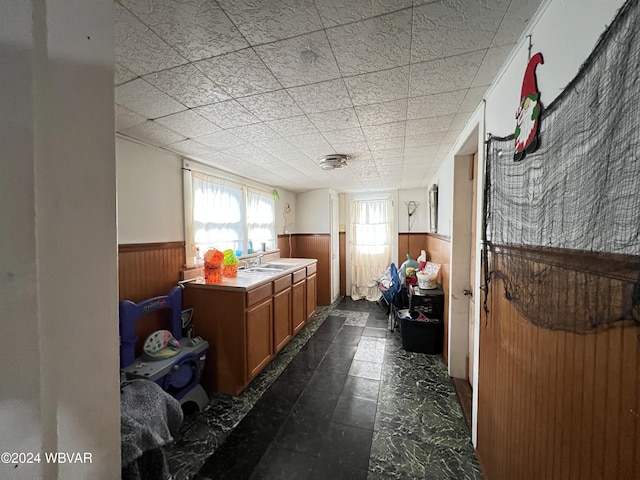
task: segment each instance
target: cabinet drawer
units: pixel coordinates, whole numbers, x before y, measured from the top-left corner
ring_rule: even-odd
[[[307,275],[308,276],[314,273],[316,273],[317,268],[317,264],[315,263],[313,263],[313,264],[306,267],[306,271]]]
[[[273,281],[273,294],[278,293],[284,290],[291,285],[292,281],[292,279],[291,275],[286,275],[281,278],[277,279]]]
[[[304,268],[302,269],[292,273],[293,283],[296,283],[305,279],[306,277],[306,269]]]
[[[272,285],[273,284],[269,283],[265,285],[254,289],[247,292],[247,308],[271,296],[272,294]]]

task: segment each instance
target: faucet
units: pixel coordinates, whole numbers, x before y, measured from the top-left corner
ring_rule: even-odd
[[[251,260],[251,262],[250,266],[252,267],[261,265],[262,261],[263,253],[259,253],[258,255]]]

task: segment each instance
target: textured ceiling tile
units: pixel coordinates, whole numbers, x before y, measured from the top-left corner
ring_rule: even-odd
[[[262,149],[270,153],[278,151],[286,150],[290,148],[295,148],[288,140],[281,137],[273,138],[259,140],[252,143]]]
[[[186,58],[194,61],[247,47],[247,43],[217,4],[213,2],[200,0],[162,0],[161,2],[145,0],[120,0],[124,5]]]
[[[317,113],[308,115],[309,118],[317,128],[321,132],[343,129],[355,128],[360,126],[355,110],[351,107],[329,112]]]
[[[352,107],[352,103],[343,80],[337,79],[297,87],[289,88],[288,91],[293,98],[305,113],[314,113],[332,110],[337,110],[341,108]]]
[[[340,73],[324,31],[320,31],[302,36],[255,47],[255,51],[284,87],[289,87],[304,85],[339,78]]]
[[[191,64],[147,75],[143,77],[148,82],[190,108],[214,103],[230,99],[228,95],[201,72]]]
[[[363,133],[361,128],[357,127],[358,128],[348,128],[346,129],[323,132],[323,134],[329,143],[333,146],[337,145],[350,143],[355,142],[365,142],[366,140]]]
[[[460,130],[449,130],[442,138],[442,143],[453,145],[456,141],[457,139],[460,135]]]
[[[125,135],[156,145],[165,145],[186,139],[185,137],[168,129],[153,121],[149,120],[141,124],[136,125],[121,132]]]
[[[240,103],[262,121],[274,120],[303,115],[302,111],[288,93],[284,90],[272,92],[238,99],[239,104]]]
[[[461,0],[444,0],[414,8],[412,48],[411,54],[412,62],[417,62],[453,56],[462,53],[489,47],[508,7],[510,0],[497,0],[480,2]]]
[[[395,137],[391,138],[379,138],[367,140],[370,150],[375,151],[385,150],[397,148],[402,148],[404,145],[404,137]]]
[[[490,85],[513,49],[513,45],[512,45],[489,48],[487,53],[481,64],[476,76],[471,85],[473,87]]]
[[[412,96],[425,95],[446,92],[467,88],[471,85],[482,62],[486,51],[482,50],[442,59],[412,64],[411,67],[409,93]]]
[[[300,147],[300,151],[305,155],[316,163],[318,162],[318,159],[322,156],[334,153],[338,153],[328,142],[324,145],[320,146],[304,147]]]
[[[354,75],[401,66],[409,63],[410,57],[410,37],[412,12],[408,9],[390,14],[358,22],[332,28],[326,32],[339,67],[343,75]]]
[[[322,24],[313,0],[289,0],[267,1],[243,0],[218,0],[218,2],[252,45],[288,38],[321,29]]]
[[[278,137],[280,136],[264,123],[255,123],[257,124],[252,124],[234,128],[227,130],[231,133],[248,142],[255,142]]]
[[[353,22],[407,8],[412,6],[412,0],[347,0],[316,0],[315,2],[325,27],[330,27]]]
[[[470,116],[470,114],[468,113],[464,113],[460,112],[455,116],[453,121],[450,126],[449,129],[453,129],[461,131],[466,125],[469,120]],[[514,118],[514,123],[515,121],[515,116]]]
[[[492,42],[492,46],[496,46],[514,44],[518,41],[523,32],[528,26],[528,24],[541,4],[541,0],[512,0],[504,18]]]
[[[178,112],[186,109],[186,107],[151,85],[142,79],[137,79],[115,88],[115,102],[127,109],[151,119]]]
[[[125,67],[117,63],[114,66],[114,86],[116,86],[127,82],[137,77],[137,75],[129,70]]]
[[[380,125],[366,126],[363,127],[363,131],[367,140],[397,137],[404,137],[405,133],[406,124],[405,120],[400,122],[394,122]]]
[[[270,127],[282,136],[291,136],[317,132],[317,130],[313,123],[305,116],[300,116],[296,117],[293,117],[266,122]]]
[[[459,112],[466,113],[470,113],[476,110],[476,109],[481,102],[488,87],[483,86],[481,87],[470,88],[467,92],[463,102],[459,108]]]
[[[234,147],[245,143],[243,140],[232,134],[226,131],[221,131],[215,133],[195,138],[197,142],[202,144],[215,150],[222,150]]]
[[[288,142],[297,147],[327,147],[328,143],[322,134],[318,132],[314,133],[301,135],[291,136],[287,138]]]
[[[424,163],[424,159],[437,153],[439,149],[439,145],[430,145],[432,146],[405,147],[405,156],[410,158],[413,157],[412,161],[405,160],[405,164],[409,164],[416,163],[420,164]]]
[[[398,121],[406,120],[407,106],[407,98],[404,99],[362,106],[356,106],[355,109],[361,124],[362,125],[376,125],[390,123]]]
[[[254,123],[259,123],[259,119],[256,117],[235,100],[227,101],[199,107],[194,110],[217,125],[225,129],[246,125]]]
[[[395,148],[391,149],[387,149],[373,150],[371,152],[374,159],[378,160],[388,158],[403,158],[404,154],[404,148]]]
[[[260,148],[254,145],[246,144],[235,146],[225,150],[224,153],[231,156],[242,159],[248,159],[252,160],[258,158],[263,158],[269,156],[269,154],[265,152]]]
[[[156,119],[157,122],[174,131],[186,137],[196,137],[220,131],[220,128],[192,110],[188,110],[181,112]]]
[[[365,105],[396,100],[407,97],[408,91],[409,66],[397,68],[345,78],[346,84],[354,105]]]
[[[433,145],[437,145],[441,142],[442,138],[442,132],[425,132],[419,135],[407,135],[405,138],[405,147],[429,146]]]
[[[177,153],[189,156],[199,156],[207,154],[210,150],[205,146],[198,142],[191,139],[186,139],[166,146],[168,148]]]
[[[119,105],[115,105],[115,122],[116,130],[121,132],[135,125],[140,124],[146,121],[145,117],[130,111],[123,107]]]
[[[438,117],[424,118],[412,120],[408,120],[406,131],[407,135],[419,135],[429,132],[433,133],[436,132],[444,132],[448,130],[455,116],[451,115],[450,116]]]
[[[281,85],[252,49],[248,48],[240,51],[234,52],[198,62],[194,65],[199,69],[209,78],[233,97],[239,97],[263,93],[280,89]]]
[[[409,98],[408,105],[407,118],[412,119],[441,116],[446,115],[453,115],[457,113],[465,97],[466,89],[456,91],[418,97]]]
[[[115,22],[115,61],[137,75],[141,75],[187,63],[187,60],[180,55],[128,11],[115,2],[114,12]]]

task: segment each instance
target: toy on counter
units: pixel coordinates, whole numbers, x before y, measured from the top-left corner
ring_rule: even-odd
[[[214,283],[218,283],[222,281],[222,265],[224,258],[224,253],[216,249],[209,249],[204,255],[204,272],[205,282],[209,284]]]
[[[419,267],[419,262],[415,260],[411,259],[410,254],[407,253],[406,256],[407,260],[401,265],[400,269],[400,273],[401,281],[405,282],[408,284],[417,284],[417,278],[415,274]]]
[[[238,260],[233,250],[228,249],[223,252],[224,256],[222,263],[222,276],[233,278],[237,277],[238,267]]]

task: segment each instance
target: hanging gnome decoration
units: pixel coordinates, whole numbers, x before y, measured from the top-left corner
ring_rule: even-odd
[[[521,103],[516,113],[515,147],[514,160],[521,161],[527,153],[531,153],[537,148],[538,142],[538,130],[540,113],[542,109],[542,105],[539,99],[540,95],[537,86],[535,72],[537,65],[543,63],[543,58],[541,53],[537,53],[529,60],[523,80],[521,95]]]

